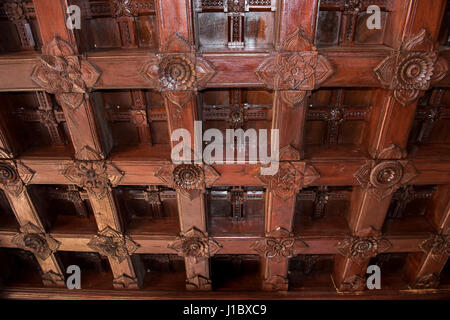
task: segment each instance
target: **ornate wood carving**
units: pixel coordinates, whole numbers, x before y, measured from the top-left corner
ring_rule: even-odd
[[[8,160],[0,161],[0,188],[7,192],[12,196],[17,197],[24,191],[24,186],[30,183],[34,175],[33,171],[18,161]]]
[[[204,87],[207,82],[214,76],[216,72],[214,68],[206,59],[194,54],[194,48],[192,44],[177,33],[174,33],[168,41],[169,45],[160,49],[161,53],[154,56],[142,67],[140,73],[149,83],[151,87],[161,91],[195,91]]]
[[[67,163],[62,173],[68,180],[82,188],[83,188],[88,192],[94,195],[99,199],[102,199],[110,189],[110,187],[114,187],[118,185],[124,175],[124,173],[117,168],[114,164],[104,161],[76,161]]]
[[[111,5],[114,17],[131,16],[137,16],[137,8],[133,0],[111,0]]]
[[[282,159],[299,159],[300,157],[299,152],[290,146],[287,146],[280,150],[280,160],[278,172],[274,175],[262,175],[258,173],[257,177],[264,183],[267,185],[269,191],[273,191],[276,196],[285,201],[293,196],[304,187],[309,185],[319,178],[321,176],[314,167],[304,162],[290,161],[285,161]]]
[[[42,280],[45,286],[61,286],[65,285],[65,281],[64,274],[60,274],[56,273],[53,271],[49,271],[42,275]]]
[[[181,233],[177,240],[169,244],[168,247],[169,248],[176,251],[178,255],[186,258],[191,260],[195,263],[202,262],[206,258],[214,256],[217,252],[221,250],[222,246],[207,234],[194,227],[184,233]]]
[[[438,274],[434,273],[430,273],[430,274],[425,275],[416,280],[415,285],[414,283],[413,288],[418,289],[433,289],[438,287],[440,282],[440,278]]]
[[[220,175],[212,166],[201,164],[202,165],[190,164],[182,164],[178,165],[171,165],[163,166],[155,175],[171,188],[177,189],[183,195],[191,199],[197,195],[199,191],[204,192],[206,187],[213,185]]]
[[[398,102],[402,105],[406,105],[411,103],[418,98],[421,90],[428,90],[433,82],[441,81],[446,75],[448,70],[447,62],[443,58],[439,57],[434,44],[430,38],[428,33],[424,28],[419,33],[403,43],[399,51],[393,52],[393,54],[382,61],[374,70],[374,71],[382,85],[389,89],[394,90],[393,95]]]
[[[212,284],[211,280],[201,275],[197,275],[186,280],[186,286],[187,290],[211,290],[212,286]]]
[[[108,226],[92,238],[88,244],[89,247],[94,250],[107,257],[115,260],[120,263],[130,256],[139,248],[139,244],[135,243],[131,238],[113,229]]]
[[[339,291],[348,292],[352,292],[363,291],[365,288],[366,282],[365,278],[359,275],[355,274],[347,278],[342,282],[340,286]]]
[[[40,58],[40,61],[35,66],[31,75],[32,80],[46,91],[55,95],[59,103],[72,109],[77,109],[81,104],[85,98],[84,94],[95,85],[100,76],[100,72],[91,63],[79,58],[70,44],[56,37],[52,41],[46,44],[42,49],[43,54]]]
[[[422,251],[430,255],[432,259],[439,263],[445,258],[450,255],[450,235],[431,234],[429,238],[421,243],[419,247]]]
[[[362,187],[370,190],[376,198],[380,201],[390,195],[401,186],[407,183],[417,175],[417,171],[412,163],[408,161],[369,161],[364,165],[355,173],[355,177]]]
[[[115,288],[131,288],[137,284],[139,282],[138,281],[137,277],[132,277],[128,275],[124,274],[123,274],[119,277],[117,277],[113,279],[113,284]]]
[[[300,28],[292,34],[277,48],[277,51],[268,58],[256,69],[255,73],[258,79],[266,84],[267,87],[276,90],[290,90],[309,91],[317,88],[323,82],[330,77],[333,72],[333,68],[328,60],[323,56],[318,54],[310,39],[306,37]],[[283,94],[283,99],[293,104],[298,104],[303,100],[306,94],[301,92],[296,93],[287,93]]]
[[[275,275],[268,278],[264,279],[263,289],[269,291],[287,291],[289,283],[288,278],[280,275]]]
[[[364,262],[380,253],[384,252],[392,247],[392,244],[386,239],[376,236],[362,237],[350,236],[339,242],[336,247],[340,254],[355,261],[356,263],[361,264]]]
[[[48,234],[47,234],[41,229],[30,222],[21,227],[20,232],[13,237],[12,242],[14,244],[18,247],[32,252],[38,257],[43,260],[46,260],[52,253],[56,252],[60,245],[60,243]]]
[[[266,258],[274,260],[276,262],[280,262],[286,258],[291,258],[298,254],[300,250],[309,246],[306,243],[296,237],[286,229],[279,227],[267,234],[265,239],[256,242],[252,247],[258,253]]]

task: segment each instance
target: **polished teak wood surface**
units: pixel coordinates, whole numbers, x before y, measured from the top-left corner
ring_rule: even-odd
[[[450,7],[445,0],[4,0],[0,1],[0,269],[1,297],[11,298],[124,299],[230,298],[235,299],[294,298],[448,298],[450,294],[449,236],[450,216],[450,88],[449,62]],[[280,165],[277,175],[260,176],[260,164],[173,164],[170,159],[173,129],[184,128],[194,135],[194,121],[202,121],[203,129],[280,129]],[[82,269],[82,290],[66,289],[66,268],[74,264]],[[382,289],[369,291],[366,286],[367,266],[377,264],[381,269]],[[81,29],[70,30],[66,24],[70,5],[81,8]],[[381,29],[367,29],[369,5],[380,7]]]

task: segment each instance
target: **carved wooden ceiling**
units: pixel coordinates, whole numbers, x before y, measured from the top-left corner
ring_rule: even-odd
[[[450,218],[450,5],[444,0],[31,0],[1,0],[0,5],[0,279],[2,298],[159,298],[163,297],[234,298],[374,298],[441,298],[450,296],[449,234]],[[194,133],[194,121],[202,121],[203,129],[280,129],[281,163],[275,176],[259,175],[260,164],[172,164],[170,132],[180,127]],[[381,267],[382,289],[370,291],[366,286],[366,267],[375,264]],[[74,264],[82,269],[82,290],[66,289],[66,268]],[[67,28],[68,6],[81,7],[81,29]],[[367,29],[368,5],[380,7],[380,29]]]

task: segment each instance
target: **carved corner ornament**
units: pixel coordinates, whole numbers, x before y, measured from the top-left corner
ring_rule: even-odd
[[[54,272],[54,271],[51,270],[42,275],[42,280],[45,286],[65,286],[65,281],[64,274]]]
[[[366,279],[358,274],[354,274],[346,278],[341,282],[340,287],[336,290],[339,292],[355,292],[364,291],[366,284]]]
[[[82,188],[83,188],[89,193],[95,195],[97,199],[101,199],[106,196],[111,187],[114,187],[118,185],[125,174],[117,168],[114,164],[104,161],[75,161],[67,163],[62,173],[68,180]]]
[[[137,289],[138,287],[138,281],[137,277],[133,277],[126,274],[122,274],[122,275],[113,279],[113,284],[115,288],[121,288],[128,289],[132,288],[133,289]]]
[[[113,17],[117,18],[118,17],[130,17],[137,16],[138,12],[137,11],[137,6],[134,2],[134,0],[111,0],[112,3],[112,7]]]
[[[92,238],[88,244],[89,247],[102,255],[115,260],[120,263],[133,254],[140,246],[136,243],[129,237],[115,230],[108,226]]]
[[[171,188],[178,190],[180,194],[190,199],[195,198],[200,192],[204,192],[206,187],[213,185],[216,180],[220,177],[220,174],[211,166],[203,164],[181,164],[177,165],[169,164],[163,167],[154,175]]]
[[[431,234],[429,238],[421,243],[419,247],[422,251],[430,255],[433,260],[439,263],[445,258],[447,258],[450,254],[450,235]]]
[[[430,273],[422,276],[418,278],[412,286],[415,289],[434,289],[438,287],[440,282],[440,278],[438,274],[434,273]]]
[[[300,28],[293,33],[282,43],[278,46],[276,51],[269,57],[264,60],[254,72],[259,81],[265,83],[268,88],[276,90],[282,90],[287,92],[282,92],[282,99],[289,105],[293,106],[302,102],[305,97],[307,92],[318,88],[320,84],[329,78],[334,72],[332,65],[325,57],[319,54],[312,42]]]
[[[375,73],[383,87],[392,90],[394,98],[402,105],[407,105],[411,103],[419,97],[420,91],[428,90],[432,84],[441,80],[447,75],[448,67],[446,60],[438,56],[438,51],[434,49],[436,47],[426,30],[422,29],[418,34],[402,43],[400,50],[394,52],[388,57],[383,60],[374,70]]]
[[[24,190],[26,185],[28,185],[32,179],[34,175],[34,173],[31,169],[24,165],[20,161],[6,160],[0,160],[0,188],[2,189],[10,195],[16,197],[20,196]]]
[[[259,241],[252,245],[252,248],[262,256],[268,259],[271,259],[276,262],[282,262],[286,258],[291,258],[300,253],[300,251],[308,246],[305,242],[293,236],[294,235],[284,228],[279,227],[266,235],[266,238]]]
[[[160,53],[152,56],[141,68],[140,75],[148,81],[151,87],[162,92],[173,91],[195,91],[203,88],[210,79],[215,75],[216,71],[210,62],[198,55],[195,55],[194,45],[177,33],[173,33],[169,38],[166,45],[161,48]]]
[[[409,161],[399,161],[395,160],[391,161],[376,161],[370,160],[359,169],[354,175],[354,176],[363,188],[368,189],[375,197],[379,202],[397,190],[398,188],[412,180],[418,173],[413,164]]]
[[[186,258],[191,260],[195,263],[201,262],[210,257],[214,256],[217,252],[221,250],[222,246],[207,234],[194,227],[177,237],[177,240],[169,244],[167,247],[177,252],[178,255]]]
[[[187,290],[211,290],[212,288],[212,284],[211,280],[201,275],[196,275],[188,279],[186,279],[186,286]]]
[[[31,79],[48,93],[55,94],[57,100],[63,107],[67,107],[73,110],[77,109],[85,99],[85,95],[97,82],[101,74],[91,63],[77,56],[73,47],[67,42],[56,37],[51,41],[42,47],[42,51],[43,55],[39,58],[39,62],[35,65],[31,75]]]
[[[378,155],[377,159],[387,159],[385,160],[392,159],[404,159],[407,155],[407,154],[406,150],[401,148],[398,145],[392,144],[387,147],[381,150]]]
[[[376,236],[360,237],[354,236],[350,236],[337,243],[336,247],[340,254],[350,259],[359,264],[360,264],[381,253],[386,251],[392,247],[392,244],[386,239]]]
[[[14,244],[18,247],[22,249],[30,251],[36,255],[39,259],[46,260],[52,253],[56,252],[60,245],[60,243],[44,231],[32,223],[28,222],[28,223],[21,227],[20,232],[13,237],[12,242]]]
[[[278,171],[273,175],[262,175],[258,170],[257,178],[265,184],[267,185],[268,190],[273,192],[275,196],[284,201],[295,196],[296,193],[304,187],[309,185],[321,177],[320,175],[314,167],[304,162],[295,161],[296,160],[300,159],[300,155],[298,151],[289,145],[280,150],[280,159]],[[294,161],[287,161],[288,159]]]
[[[287,291],[288,289],[289,283],[288,278],[280,275],[273,275],[275,276],[271,276],[268,278],[264,279],[263,286],[263,290],[268,291]]]

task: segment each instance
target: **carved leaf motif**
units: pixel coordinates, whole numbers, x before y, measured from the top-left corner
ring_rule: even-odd
[[[194,227],[188,231],[177,238],[177,240],[167,246],[169,248],[176,251],[178,255],[190,259],[195,263],[202,261],[206,258],[211,257],[221,250],[222,246],[207,234]]]
[[[379,154],[378,158],[381,159],[401,159],[405,157],[406,157],[406,151],[401,149],[400,147],[394,144],[393,144],[388,147],[382,150]]]
[[[91,239],[88,245],[89,247],[103,255],[113,259],[120,263],[128,257],[132,255],[140,246],[129,237],[124,235],[113,229],[108,226]]]
[[[291,51],[295,52],[302,51],[312,51],[316,50],[316,49],[311,41],[304,33],[299,27],[297,30],[287,37],[287,39],[283,42],[279,48],[279,51]]]
[[[18,247],[32,252],[38,257],[43,260],[45,260],[54,252],[56,252],[60,245],[60,242],[59,242],[39,228],[32,223],[28,222],[27,224],[20,228],[20,232],[13,237],[12,242]]]
[[[350,236],[337,244],[336,247],[341,254],[346,257],[352,259],[355,263],[361,264],[369,259],[374,256],[387,250],[393,246],[387,239],[385,239],[378,237],[362,237]]]
[[[194,46],[185,38],[177,32],[175,32],[168,38],[164,46],[160,49],[162,53],[163,52],[184,53],[193,52],[194,50]]]

